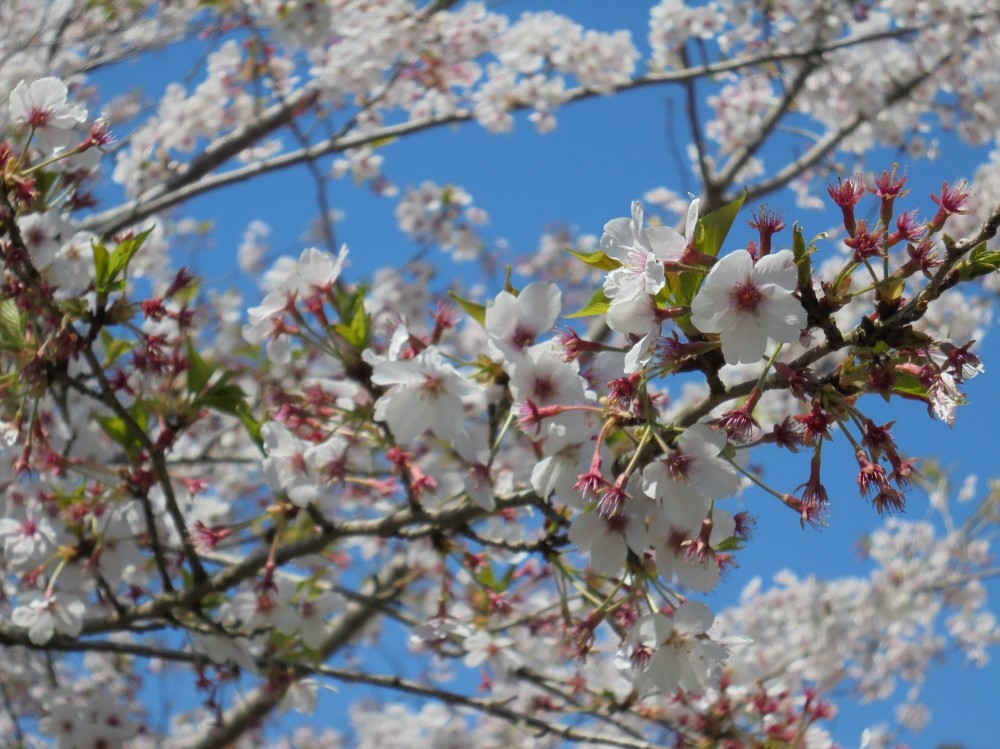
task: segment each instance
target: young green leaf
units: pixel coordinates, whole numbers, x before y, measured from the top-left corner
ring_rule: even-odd
[[[486,310],[485,306],[462,298],[453,292],[449,292],[450,298],[458,304],[468,315],[482,326],[485,327],[485,318]]]
[[[334,330],[357,350],[361,350],[367,347],[369,342],[370,326],[369,320],[364,307],[364,297],[359,294],[354,300],[352,317],[349,324],[337,324]]]
[[[610,306],[610,301],[606,295],[603,288],[598,288],[587,303],[578,311],[564,316],[567,318],[578,318],[606,314]]]
[[[579,252],[569,248],[564,248],[567,252],[588,265],[603,271],[610,271],[621,267],[620,261],[612,258],[599,249],[589,253]]]
[[[965,260],[959,263],[954,270],[960,281],[966,281],[995,272],[1000,269],[1000,250],[991,250],[986,247],[986,243],[984,242],[976,246]]]
[[[727,236],[747,197],[748,193],[745,188],[742,193],[734,200],[699,219],[695,245],[695,250],[710,256],[717,256],[722,248]]]
[[[202,392],[207,385],[213,373],[213,368],[200,354],[191,339],[187,338],[186,343],[189,366],[187,372],[187,389],[189,393],[196,395]]]

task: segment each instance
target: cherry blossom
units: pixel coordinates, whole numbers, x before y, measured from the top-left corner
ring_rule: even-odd
[[[444,439],[452,439],[458,435],[463,416],[463,399],[475,395],[479,388],[447,363],[436,349],[430,348],[421,352],[411,360],[389,361],[376,361],[373,365],[372,382],[387,389],[375,403],[374,419],[387,423],[397,441],[404,443],[410,442],[427,430]]]
[[[20,604],[11,614],[11,620],[17,626],[27,629],[29,638],[34,644],[43,645],[49,642],[56,633],[73,637],[80,634],[83,624],[83,617],[86,608],[83,601],[66,593],[25,594]]]
[[[805,311],[792,293],[796,288],[797,274],[791,251],[787,250],[763,257],[755,263],[746,250],[737,250],[721,259],[710,271],[692,305],[692,323],[704,333],[719,333],[726,362],[730,364],[757,362],[766,351],[768,337],[780,343],[795,343],[807,324]]]
[[[16,85],[10,95],[9,107],[11,116],[14,122],[27,125],[34,131],[47,137],[49,144],[60,145],[59,136],[75,126],[86,121],[87,111],[83,105],[68,102],[68,88],[62,80],[54,77],[45,77],[29,82],[23,80]],[[62,131],[59,135],[55,131]]]
[[[997,487],[988,475],[952,491],[945,473],[914,449],[917,420],[929,415],[959,429],[993,346],[1000,194],[996,106],[1000,14],[959,2],[827,3],[655,2],[594,28],[542,7],[509,19],[502,4],[376,0],[132,3],[9,2],[0,9],[0,88],[9,100],[0,114],[0,265],[0,566],[3,578],[0,735],[19,746],[154,747],[479,746],[772,747],[898,744],[940,714],[921,687],[943,657],[986,668],[1000,641],[994,601]],[[629,140],[630,154],[663,158],[663,185],[633,184],[630,216],[546,224],[537,242],[500,225],[489,135],[528,124],[547,140],[506,196],[544,203],[554,189],[604,202],[615,180],[573,178],[570,164],[639,179],[616,150],[635,124],[668,134],[665,147]],[[841,523],[846,510],[865,526],[858,572],[822,580],[812,574],[812,555],[794,555],[772,581],[751,580],[731,609],[717,592],[723,578],[740,586],[755,526],[792,534]],[[543,163],[586,110],[626,122],[554,167]],[[876,703],[879,724],[851,737],[833,717],[855,698]],[[976,171],[920,181],[938,154],[972,153]],[[179,54],[189,62],[184,78],[143,74]],[[446,156],[420,174],[408,148]],[[807,535],[822,559],[839,537]],[[149,701],[168,682],[184,700]],[[651,122],[640,105],[653,97],[664,118]],[[635,30],[648,24],[648,53],[633,44]],[[452,138],[481,147],[467,160]]]
[[[540,335],[550,330],[558,318],[561,307],[561,293],[555,284],[532,283],[528,285],[516,296],[506,291],[500,293],[486,311],[485,328],[491,340],[507,356],[501,356],[501,360],[509,358],[512,352],[520,352],[534,344]]]
[[[669,617],[659,613],[650,614],[639,621],[633,630],[627,649],[619,655],[619,663],[634,673],[637,685],[644,693],[655,689],[667,697],[679,688],[701,695],[710,684],[715,671],[725,656],[725,648],[703,636],[712,625],[714,616],[706,604],[690,601],[680,605]]]
[[[595,572],[608,575],[616,575],[622,570],[629,550],[639,554],[643,553],[649,545],[645,522],[649,510],[642,496],[623,499],[619,509],[613,513],[597,510],[578,514],[569,528],[568,536],[578,547],[589,551],[591,564]]]
[[[653,298],[666,284],[665,263],[676,263],[681,261],[693,235],[698,215],[699,200],[693,200],[687,212],[685,237],[669,227],[663,226],[643,228],[643,205],[637,201],[633,202],[631,218],[614,219],[605,225],[600,248],[609,257],[618,261],[622,266],[607,273],[603,289],[611,302],[608,312],[608,325],[617,332],[637,334],[653,341],[659,334],[660,328]],[[637,371],[633,364],[629,371]]]

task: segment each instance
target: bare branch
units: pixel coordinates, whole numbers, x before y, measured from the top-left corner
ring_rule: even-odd
[[[459,110],[447,116],[423,118],[351,135],[339,134],[314,144],[269,159],[214,175],[209,174],[265,136],[285,125],[300,111],[312,106],[317,100],[318,93],[304,90],[290,97],[286,103],[273,106],[254,122],[215,141],[200,155],[178,170],[175,176],[137,198],[80,222],[80,228],[107,236],[163,210],[210,191],[345,150],[475,119],[471,110]],[[597,97],[656,85],[683,84],[699,79],[782,61],[801,59],[832,51],[888,39],[905,37],[921,31],[924,27],[907,27],[858,36],[836,41],[815,49],[793,50],[747,55],[678,71],[650,73],[607,92],[580,88],[567,90],[563,103],[568,104]],[[515,112],[531,108],[528,103],[514,103],[510,110]],[[849,133],[829,140],[834,145]],[[786,183],[802,171],[785,178]]]

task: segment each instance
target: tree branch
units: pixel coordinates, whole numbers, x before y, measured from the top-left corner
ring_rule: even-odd
[[[341,618],[331,629],[319,649],[322,659],[328,658],[350,642],[380,611],[381,605],[399,596],[406,589],[405,580],[409,567],[404,559],[399,559],[373,578],[363,591],[371,600],[364,604],[357,603],[349,606]],[[210,731],[200,740],[191,745],[191,749],[220,749],[232,743],[279,704],[285,693],[265,683],[257,688],[237,707],[228,712],[221,725]],[[306,674],[300,670],[298,679]]]
[[[209,173],[289,121],[299,108],[311,106],[317,99],[318,93],[303,89],[285,103],[273,106],[256,121],[216,141],[187,165],[178,169],[175,176],[138,197],[114,208],[80,221],[79,228],[107,236],[163,210],[210,191],[331,154],[444,126],[474,120],[471,110],[459,110],[447,116],[424,118],[351,135],[339,134],[314,144],[269,159],[214,175]],[[682,84],[702,78],[782,61],[792,60],[841,49],[918,33],[926,27],[907,27],[847,38],[813,49],[754,54],[677,71],[650,73],[605,92],[580,87],[566,91],[562,105],[655,85]],[[518,102],[509,107],[512,112],[530,109],[530,103]]]

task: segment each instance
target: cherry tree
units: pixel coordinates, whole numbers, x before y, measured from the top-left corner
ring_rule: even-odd
[[[1000,221],[1000,4],[923,0],[650,2],[647,37],[590,28],[538,7],[510,18],[488,3],[398,0],[10,0],[0,5],[3,189],[0,193],[0,425],[2,432],[0,747],[392,747],[396,746],[829,747],[840,697],[884,702],[886,720],[842,741],[890,747],[929,720],[920,687],[943,655],[985,667],[1000,631],[987,599],[1000,499],[996,484],[955,488],[929,456],[913,456],[896,422],[915,411],[949,425],[962,418],[965,384],[985,369],[980,354],[995,303]],[[685,177],[665,186],[636,185],[632,205],[612,205],[583,232],[554,231],[504,269],[482,233],[487,213],[462,186],[431,181],[400,188],[391,161],[422,133],[458,126],[499,134],[530,127],[555,140],[577,101],[610,99],[637,89],[656,90],[677,105],[669,136]],[[193,234],[189,201],[231,210],[229,189],[299,165],[317,205],[312,241],[278,256],[269,245],[294,246],[302,226],[268,226],[250,214],[235,262],[259,287],[199,278],[178,259]],[[807,535],[839,519],[833,476],[851,475],[869,518],[867,577],[818,580],[807,568],[782,571],[771,585],[748,578],[739,604],[725,609],[709,594],[734,577],[759,528],[792,516]],[[392,205],[410,258],[362,277],[353,270],[374,252],[361,233],[342,246],[331,186],[346,178]],[[979,155],[976,172],[920,185],[906,167],[933,172],[958,148]],[[182,57],[191,67],[154,98],[137,84]]]

